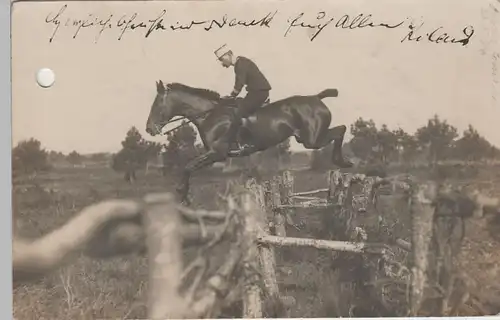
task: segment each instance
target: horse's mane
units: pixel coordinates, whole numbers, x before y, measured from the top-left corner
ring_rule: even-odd
[[[171,89],[178,90],[203,97],[207,99],[214,100],[219,100],[220,98],[220,94],[212,90],[201,88],[196,88],[192,87],[179,83],[170,83],[166,85],[167,89]]]

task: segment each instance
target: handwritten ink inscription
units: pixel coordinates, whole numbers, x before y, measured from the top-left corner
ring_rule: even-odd
[[[288,20],[289,25],[285,32],[285,37],[295,27],[312,29],[314,33],[309,40],[313,41],[327,26],[331,25],[337,28],[346,29],[359,29],[369,27],[373,28],[378,27],[382,27],[390,29],[398,28],[404,24],[406,20],[393,24],[383,23],[377,22],[373,22],[371,13],[366,15],[362,13],[352,18],[348,15],[343,15],[335,22],[335,17],[328,17],[326,12],[322,11],[317,14],[315,23],[305,22],[303,19],[305,13],[300,13],[297,17]]]
[[[449,32],[445,32],[443,25],[428,32],[421,35],[421,30],[424,25],[424,21],[417,27],[407,18],[392,23],[382,22],[376,22],[372,15],[362,13],[352,17],[346,14],[341,16],[336,21],[334,17],[328,16],[326,12],[322,11],[317,14],[316,18],[309,21],[304,20],[305,13],[301,13],[292,19],[288,19],[288,26],[285,32],[286,37],[294,28],[304,28],[314,31],[310,39],[312,41],[316,39],[328,26],[340,29],[355,29],[372,28],[389,29],[406,28],[410,31],[399,42],[412,41],[418,42],[426,40],[432,43],[458,43],[464,46],[468,44],[474,33],[474,28],[471,26],[467,26],[462,30],[462,34],[457,36],[452,36]]]
[[[420,30],[425,23],[421,23],[420,25],[416,26],[412,24],[408,25],[409,31],[401,41],[401,42],[408,41],[413,41],[418,42],[426,40],[426,41],[437,44],[442,43],[446,44],[449,43],[455,43],[462,44],[462,46],[466,46],[468,44],[474,33],[474,28],[471,26],[467,26],[462,29],[462,35],[458,37],[453,36],[443,30],[445,28],[441,27],[436,28],[430,32],[426,32]]]
[[[168,15],[167,10],[163,10],[155,15],[145,18],[136,13],[118,16],[114,14],[102,16],[90,13],[83,19],[71,17],[66,11],[69,5],[63,5],[58,11],[49,13],[45,19],[45,23],[53,25],[53,31],[49,38],[51,43],[55,40],[61,28],[72,28],[72,38],[76,39],[84,29],[92,29],[96,34],[94,43],[98,42],[102,34],[108,30],[117,30],[117,40],[122,40],[127,33],[142,31],[145,38],[156,32],[179,32],[199,29],[207,32],[216,29],[240,27],[247,28],[284,28],[284,37],[288,36],[294,29],[306,29],[312,31],[309,41],[314,41],[329,28],[354,30],[359,29],[394,29],[405,30],[400,42],[428,42],[438,44],[460,44],[465,47],[474,35],[474,27],[470,25],[464,27],[460,30],[447,31],[444,26],[426,28],[424,21],[417,25],[408,17],[400,20],[391,22],[377,21],[372,14],[362,13],[352,16],[346,14],[335,16],[329,14],[325,11],[321,11],[314,15],[303,12],[293,17],[288,18],[282,27],[277,20],[278,10],[268,12],[256,17],[246,18],[232,17],[227,14],[222,14],[218,17],[204,20],[198,20],[188,19],[184,21],[180,21]]]
[[[53,42],[61,26],[77,28],[73,34],[73,39],[77,38],[82,29],[93,28],[97,28],[97,35],[95,39],[95,44],[106,29],[118,29],[119,33],[118,40],[122,40],[125,34],[131,32],[138,30],[145,30],[144,38],[148,38],[154,31],[166,31],[189,30],[193,28],[200,27],[207,31],[217,28],[246,27],[269,27],[277,11],[268,13],[262,17],[254,19],[241,19],[230,17],[226,14],[221,15],[221,17],[208,20],[193,20],[183,23],[178,21],[171,23],[165,22],[167,11],[163,10],[151,19],[140,19],[139,14],[134,12],[131,16],[125,15],[116,17],[112,14],[102,18],[94,14],[89,14],[86,19],[77,19],[69,17],[65,17],[65,11],[68,5],[64,5],[56,14],[51,13],[46,17],[45,22],[55,26],[52,34],[48,41]]]

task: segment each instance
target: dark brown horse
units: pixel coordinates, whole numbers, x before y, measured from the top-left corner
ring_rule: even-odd
[[[338,97],[338,89],[327,89],[315,95],[304,96],[296,95],[270,103],[262,107],[252,116],[244,120],[238,133],[235,124],[238,118],[234,114],[234,104],[222,99],[218,93],[204,89],[194,88],[178,83],[172,83],[165,85],[161,80],[156,83],[157,94],[150,111],[146,126],[146,132],[153,136],[160,134],[163,126],[176,116],[181,116],[187,118],[197,127],[206,152],[190,161],[185,167],[181,184],[177,190],[183,202],[187,201],[190,177],[193,172],[217,162],[225,161],[229,157],[238,157],[247,156],[253,153],[265,150],[282,142],[292,136],[307,149],[320,149],[333,142],[334,146],[331,162],[341,168],[351,167],[353,164],[342,156],[342,145],[346,129],[345,125],[329,128],[331,121],[331,112],[321,100],[328,97]],[[230,146],[236,140],[242,144],[251,145],[239,151],[230,150]]]

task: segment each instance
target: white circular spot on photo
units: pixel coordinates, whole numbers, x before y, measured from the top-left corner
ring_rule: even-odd
[[[55,76],[53,71],[50,69],[46,68],[42,68],[37,72],[36,77],[37,83],[42,87],[46,88],[52,86],[55,80]]]

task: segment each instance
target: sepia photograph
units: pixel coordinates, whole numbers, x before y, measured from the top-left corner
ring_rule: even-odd
[[[12,3],[12,233],[13,314],[16,319],[112,319],[414,317],[488,316],[500,314],[500,129],[496,124],[500,118],[500,0],[339,1],[220,1],[21,1]]]

